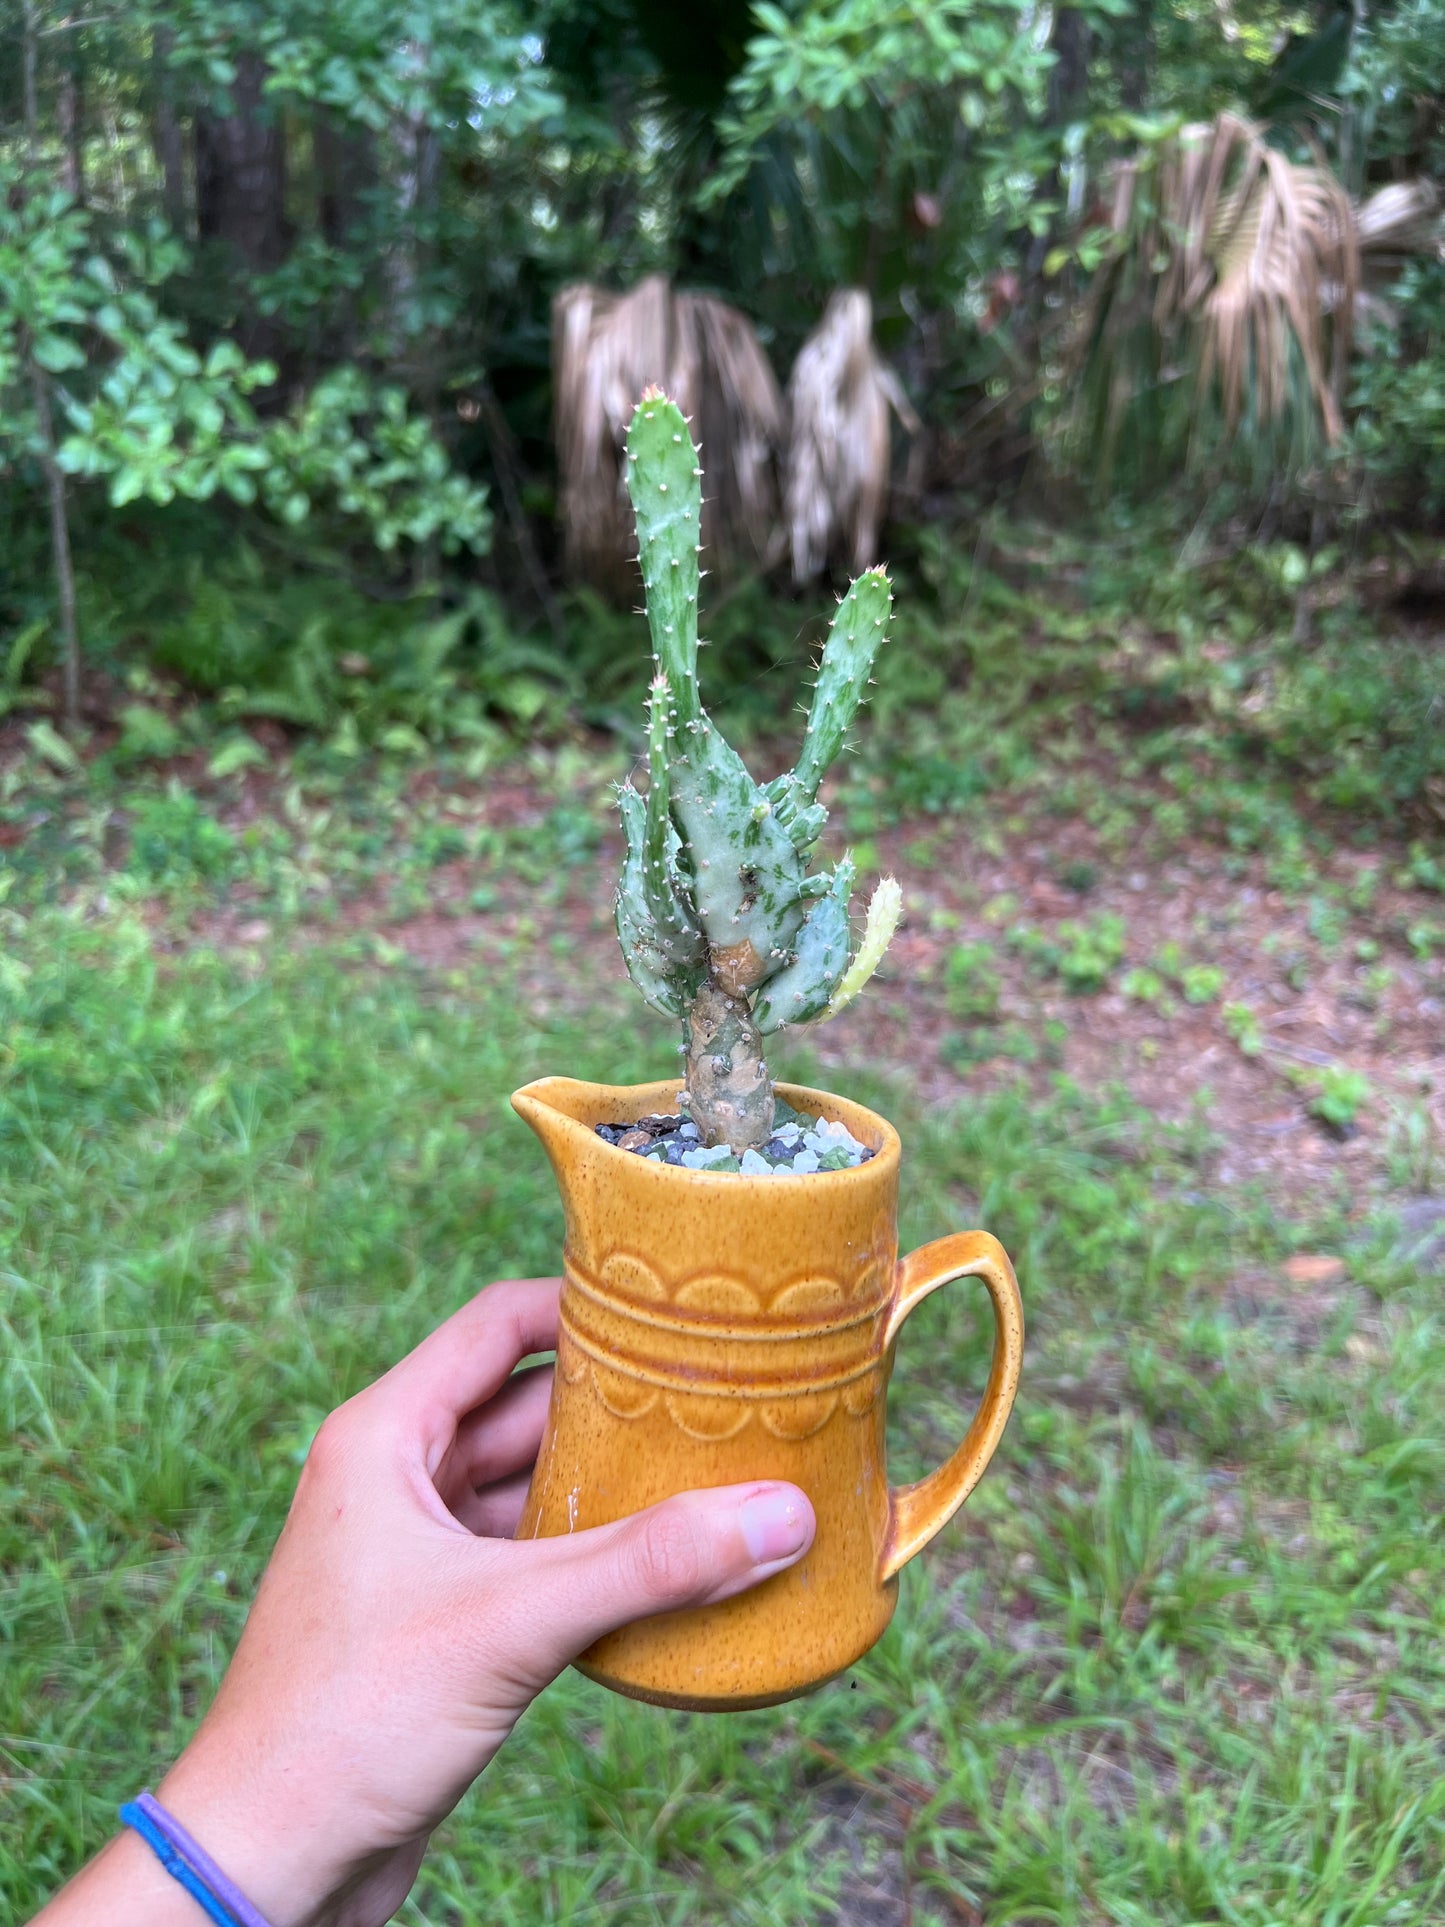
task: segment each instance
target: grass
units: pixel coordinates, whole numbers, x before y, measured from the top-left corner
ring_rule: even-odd
[[[1212,929],[1154,948],[1097,901],[1101,864],[1162,868],[1196,844],[1278,895],[1258,955],[1298,995],[1341,954],[1358,959],[1360,1007],[1373,1010],[1396,973],[1443,951],[1438,645],[1386,631],[1345,578],[1299,622],[1283,545],[1201,565],[1141,530],[1104,545],[996,528],[974,547],[925,538],[834,823],[867,870],[900,824],[918,866],[948,866],[961,837],[988,857],[1076,824],[1092,838],[1053,877],[1077,912],[1047,931],[1010,891],[938,912],[940,1054],[966,1075],[985,1059],[1008,1068],[948,1115],[920,1111],[928,1003],[903,1008],[905,1062],[825,1079],[891,1114],[905,1134],[904,1247],[974,1222],[998,1232],[1016,1259],[1031,1326],[1023,1392],[999,1458],[962,1516],[907,1573],[894,1628],[849,1678],[794,1706],[724,1719],[665,1715],[562,1680],[438,1838],[404,1920],[420,1925],[846,1922],[846,1927],[1425,1927],[1445,1921],[1444,1335],[1437,1288],[1400,1261],[1386,1196],[1321,1182],[1310,1220],[1289,1220],[1258,1191],[1215,1186],[1209,1107],[1170,1131],[1122,1092],[1068,1084],[1063,1019],[1017,1022],[1004,965],[1015,956],[1081,1027],[1113,990],[1173,1023],[1216,1009],[1225,1048],[1277,1055],[1262,991],[1251,1004],[1216,962]],[[262,588],[230,581],[212,602],[220,681],[317,692],[319,734],[283,749],[254,719],[117,658],[131,703],[82,768],[53,730],[17,719],[0,761],[0,1919],[21,1918],[110,1831],[117,1801],[164,1770],[215,1687],[319,1419],[493,1276],[555,1269],[561,1222],[544,1160],[505,1102],[514,1086],[557,1067],[613,1080],[656,1075],[673,1042],[623,985],[573,981],[607,787],[628,759],[563,742],[514,781],[500,732],[538,670],[477,612],[424,674],[401,619],[378,619],[372,679],[318,684]],[[939,1293],[908,1326],[890,1416],[893,1477],[916,1477],[949,1450],[984,1374],[984,1309],[967,1292]],[[792,701],[808,637],[751,589],[714,614],[716,693],[757,750]],[[595,715],[636,715],[641,627],[583,609],[573,667]],[[1401,1194],[1439,1191],[1439,1138],[1420,1095],[1394,1114],[1384,1176]],[[1346,1132],[1368,1093],[1325,1065],[1298,1073]],[[1354,838],[1373,858],[1346,880],[1332,860]],[[776,1066],[809,1079],[806,1048]]]
[[[403,1919],[411,1923],[960,1922],[1077,1927],[1391,1927],[1445,1921],[1445,1560],[1437,1522],[1445,1459],[1445,1341],[1437,1290],[1392,1258],[1389,1223],[1284,1223],[1263,1204],[1201,1189],[1205,1128],[1166,1134],[1118,1094],[1003,1090],[948,1117],[920,1117],[906,1086],[871,1074],[846,1087],[896,1116],[906,1136],[904,1243],[985,1222],[1013,1251],[1031,1317],[1025,1387],[999,1459],[963,1515],[909,1571],[894,1628],[849,1678],[792,1707],[721,1719],[636,1708],[572,1677],[543,1698],[500,1763],[442,1831]],[[551,1068],[621,1079],[655,1073],[670,1040],[605,987],[587,1019],[530,995],[517,953],[428,976],[336,938],[266,956],[168,944],[117,895],[91,890],[84,914],[44,906],[22,879],[0,969],[0,1913],[20,1919],[109,1832],[116,1802],[163,1770],[215,1686],[317,1421],[493,1275],[553,1269],[561,1225],[543,1158],[504,1102],[511,1087]],[[983,1316],[964,1292],[937,1294],[909,1327],[894,1384],[893,1475],[913,1476],[950,1445],[982,1372]],[[182,812],[160,822],[144,857],[183,892],[230,856]],[[1348,1275],[1330,1288],[1290,1285],[1282,1262],[1299,1248],[1343,1253]]]

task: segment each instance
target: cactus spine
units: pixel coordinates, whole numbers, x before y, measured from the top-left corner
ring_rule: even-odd
[[[835,615],[821,661],[797,767],[760,787],[705,713],[697,686],[701,466],[681,411],[656,389],[644,393],[629,429],[626,463],[657,674],[652,685],[648,741],[649,788],[645,801],[629,783],[619,792],[627,849],[616,905],[617,928],[629,972],[651,1006],[685,1021],[686,1104],[706,1144],[726,1142],[736,1152],[766,1143],[774,1120],[773,1094],[762,1052],[762,1034],[823,1014],[849,971],[852,864],[846,857],[831,873],[807,874],[806,857],[827,819],[816,792],[858,708],[888,622],[892,595],[883,569],[870,570],[853,583]]]

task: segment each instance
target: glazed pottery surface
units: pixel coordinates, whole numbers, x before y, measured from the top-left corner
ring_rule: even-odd
[[[677,1110],[678,1082],[616,1088],[551,1077],[516,1092],[512,1104],[542,1139],[559,1180],[565,1214],[564,1282],[552,1403],[518,1536],[553,1536],[610,1522],[682,1490],[767,1478],[792,1480],[810,1495],[818,1523],[813,1547],[795,1567],[722,1604],[650,1618],[599,1640],[580,1660],[581,1671],[627,1695],[697,1709],[753,1707],[796,1696],[847,1668],[879,1638],[893,1613],[898,1572],[963,1504],[999,1442],[1018,1385],[1023,1327],[1017,1284],[1004,1249],[985,1232],[959,1232],[898,1261],[896,1215],[900,1143],[890,1124],[859,1104],[788,1084],[777,1090],[795,1109],[841,1122],[877,1155],[851,1170],[784,1177],[747,1177],[664,1166],[608,1144],[593,1127]],[[885,1400],[897,1333],[910,1311],[942,1283],[978,1277],[992,1297],[996,1337],[987,1389],[962,1443],[941,1469],[913,1486],[890,1490],[885,1472]]]

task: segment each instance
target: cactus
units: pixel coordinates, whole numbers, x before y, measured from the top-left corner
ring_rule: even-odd
[[[892,593],[881,567],[859,576],[838,606],[820,662],[800,755],[795,768],[760,786],[706,715],[697,681],[701,468],[684,416],[661,391],[649,389],[635,411],[627,441],[627,481],[636,516],[640,561],[657,670],[650,696],[647,795],[625,783],[619,797],[627,848],[616,904],[617,929],[629,973],[651,1006],[684,1022],[686,1067],[683,1101],[706,1144],[727,1143],[734,1152],[763,1145],[773,1131],[774,1099],[760,1040],[780,1027],[828,1015],[844,981],[850,998],[880,960],[886,936],[852,959],[848,908],[854,870],[847,856],[830,872],[808,873],[807,858],[827,819],[817,795],[821,779],[843,745],[887,629]],[[897,921],[896,885],[888,881],[891,923]]]

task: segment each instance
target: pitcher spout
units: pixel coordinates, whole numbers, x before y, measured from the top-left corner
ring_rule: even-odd
[[[537,1080],[516,1091],[510,1100],[515,1111],[538,1135],[555,1166],[564,1158],[566,1145],[581,1146],[593,1138],[597,1124],[630,1122],[669,1106],[675,1111],[680,1084],[677,1080],[630,1086],[612,1086],[558,1075]]]
[[[514,1110],[537,1135],[555,1166],[562,1147],[583,1122],[585,1093],[594,1088],[579,1080],[554,1076],[537,1080],[513,1093],[510,1101]]]
[[[607,1085],[557,1075],[540,1079],[513,1093],[512,1107],[540,1138],[556,1177],[564,1210],[568,1253],[586,1264],[600,1224],[606,1220],[605,1199],[623,1177],[652,1179],[659,1175],[653,1166],[634,1168],[640,1162],[619,1154],[595,1133],[598,1124],[624,1124],[652,1114],[676,1112],[680,1080],[629,1086]]]

